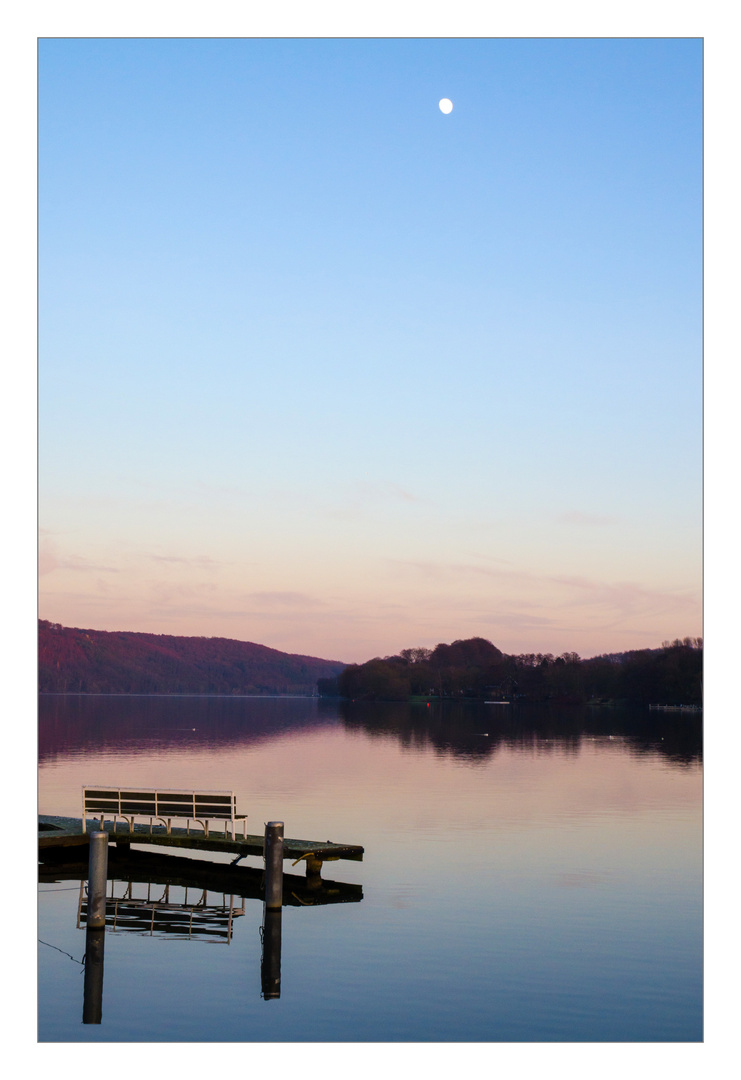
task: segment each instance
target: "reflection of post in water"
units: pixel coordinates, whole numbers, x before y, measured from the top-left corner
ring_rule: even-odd
[[[86,944],[84,973],[83,1014],[82,1020],[84,1024],[100,1024],[102,1020],[102,997],[104,966],[104,955],[105,929],[96,929],[88,926],[86,932]]]
[[[83,1006],[83,1024],[100,1024],[102,1019],[102,998],[106,909],[106,896],[108,853],[108,837],[105,832],[97,831],[90,834],[89,847],[88,894]]]
[[[261,973],[262,995],[265,1000],[280,998],[281,967],[281,947],[282,909],[264,907],[264,921],[261,930],[263,949],[261,963]]]

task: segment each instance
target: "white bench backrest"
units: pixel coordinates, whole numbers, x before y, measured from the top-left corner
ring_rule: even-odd
[[[88,814],[125,817],[138,816],[193,819],[216,818],[233,821],[236,817],[236,798],[234,792],[214,791],[189,791],[135,788],[136,787],[116,788],[101,786],[84,786],[83,791],[83,821]]]

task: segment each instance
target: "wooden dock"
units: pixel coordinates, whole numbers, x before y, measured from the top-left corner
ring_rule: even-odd
[[[118,848],[129,848],[131,844],[200,850],[234,854],[235,861],[250,856],[264,857],[265,839],[263,835],[237,834],[236,838],[211,829],[207,837],[203,830],[173,827],[169,833],[164,826],[135,825],[132,832],[126,823],[105,821],[103,827]],[[283,843],[283,857],[292,862],[305,861],[307,875],[319,873],[323,862],[341,860],[362,861],[364,853],[363,846],[342,844],[329,841],[311,841],[286,838]],[[40,815],[38,821],[38,846],[41,851],[89,844],[89,831],[101,830],[99,819],[86,819],[87,832],[82,832],[82,819],[57,816]]]
[[[231,943],[234,917],[244,914],[244,904],[234,903],[235,896],[263,902],[261,975],[262,995],[266,1000],[280,997],[281,973],[281,921],[283,908],[359,902],[364,897],[361,885],[322,880],[322,863],[344,859],[361,862],[365,851],[361,846],[283,838],[283,821],[266,822],[264,836],[235,832],[233,796],[230,816],[213,814],[226,819],[213,830],[157,826],[151,817],[147,824],[132,824],[132,819],[77,818],[43,815],[38,818],[39,875],[41,881],[79,880],[78,926],[85,925],[86,939],[83,1023],[102,1023],[104,942],[108,932],[124,929],[135,932]],[[179,849],[234,855],[230,862],[183,857]],[[285,859],[305,865],[305,876],[282,873]],[[263,862],[262,868],[236,865],[246,856],[255,856]],[[187,890],[194,886],[202,893],[196,903],[187,903]],[[208,892],[222,893],[222,904],[208,904]],[[184,899],[170,898],[170,886],[186,890]],[[165,888],[161,895],[152,897],[152,884]],[[123,895],[118,895],[115,882],[123,883]],[[138,885],[146,886],[146,897],[139,894]],[[140,851],[143,845],[157,850]]]

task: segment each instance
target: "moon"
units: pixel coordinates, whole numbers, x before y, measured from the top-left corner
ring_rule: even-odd
[[[453,104],[451,100],[447,98],[444,98],[439,101],[439,107],[441,111],[445,114],[449,114],[453,109]]]

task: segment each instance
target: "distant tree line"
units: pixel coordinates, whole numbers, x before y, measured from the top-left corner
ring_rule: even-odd
[[[318,681],[319,693],[354,700],[377,700],[398,701],[416,697],[459,699],[463,698],[579,704],[590,703],[671,704],[700,705],[702,700],[703,639],[687,638],[664,642],[660,648],[637,650],[582,659],[575,652],[507,655],[485,639],[477,637],[438,645],[434,649],[408,648],[395,655],[350,665],[334,678],[323,678]]]
[[[180,694],[314,694],[318,678],[336,675],[343,667],[343,663],[284,653],[262,645],[222,638],[186,637],[129,632],[108,632],[65,627],[45,620],[39,620],[38,677],[40,692]]]

